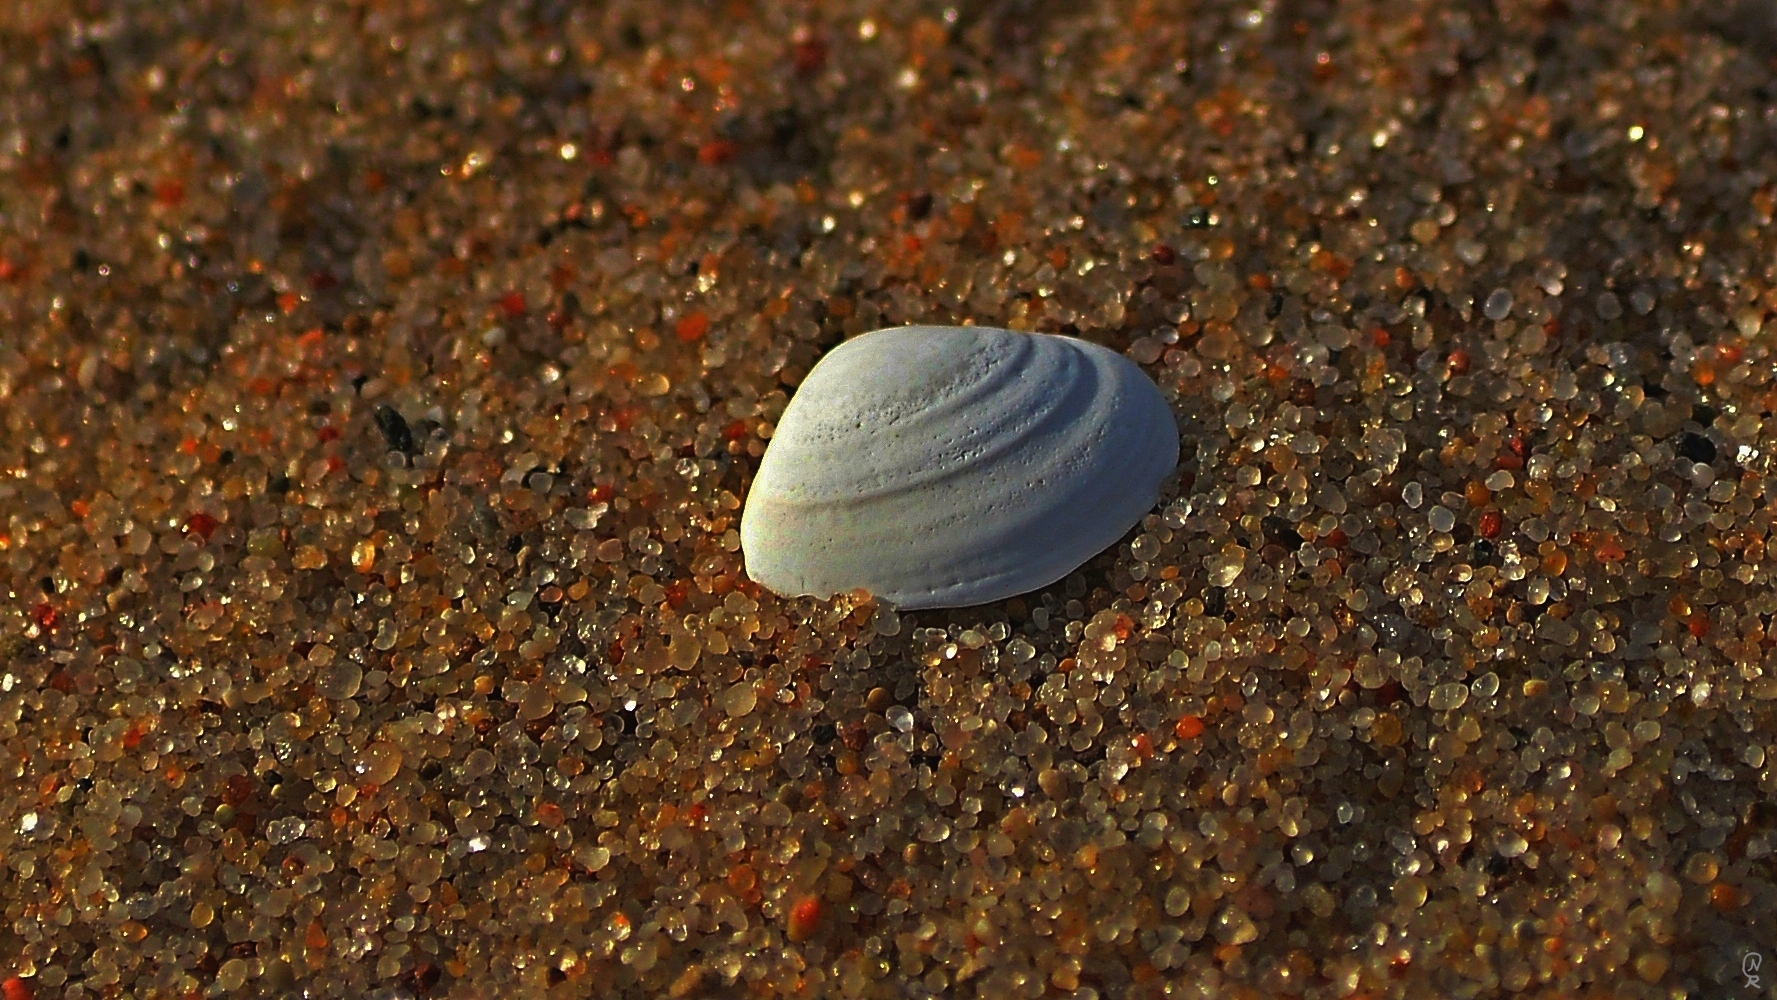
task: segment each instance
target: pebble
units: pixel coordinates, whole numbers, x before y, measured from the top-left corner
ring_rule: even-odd
[[[730,687],[722,697],[722,707],[730,717],[742,717],[752,713],[757,703],[757,690],[755,685],[749,682],[741,682]]]

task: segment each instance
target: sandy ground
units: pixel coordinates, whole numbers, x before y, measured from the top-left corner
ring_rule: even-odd
[[[0,982],[5,1000],[140,997],[1751,997],[1746,955],[1777,962],[1772,564],[1774,265],[1773,19],[1764,4],[1549,2],[626,2],[11,2],[0,9]],[[738,509],[788,396],[825,349],[883,325],[963,321],[1084,336],[1140,361],[1179,416],[1184,463],[1153,512],[1117,546],[1047,590],[972,610],[899,614],[865,597],[780,599],[747,581],[738,549]]]

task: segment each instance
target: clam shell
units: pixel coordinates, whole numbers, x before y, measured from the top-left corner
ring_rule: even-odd
[[[1177,466],[1178,436],[1174,417],[1157,387],[1136,364],[1107,348],[1069,337],[974,327],[911,326],[870,332],[834,348],[810,371],[780,418],[746,500],[739,533],[750,578],[778,594],[827,596],[864,587],[884,603],[906,609],[967,606],[1001,599],[1052,584],[1119,539],[1156,503],[1161,482]]]

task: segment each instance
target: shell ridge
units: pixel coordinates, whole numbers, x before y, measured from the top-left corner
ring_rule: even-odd
[[[849,477],[849,489],[827,493],[814,482],[787,499],[792,505],[857,502],[892,497],[929,488],[976,473],[977,468],[1006,458],[1014,453],[1030,453],[1032,461],[1040,463],[1049,445],[1066,449],[1068,457],[1058,461],[1066,467],[1098,439],[1067,441],[1066,432],[1077,423],[1095,415],[1101,407],[1103,372],[1070,349],[1056,353],[1070,356],[1064,393],[1030,393],[1021,398],[1033,400],[1032,406],[1009,410],[1006,421],[968,428],[923,448],[930,463],[925,472],[909,474],[901,469],[886,469]],[[837,453],[818,458],[833,458],[843,454],[838,441],[830,441]],[[891,436],[904,430],[897,427],[879,430]],[[925,422],[942,425],[940,420],[920,413]],[[1010,373],[995,386],[1011,381],[1018,373]],[[807,460],[816,456],[792,455]],[[903,431],[912,437],[911,426]]]

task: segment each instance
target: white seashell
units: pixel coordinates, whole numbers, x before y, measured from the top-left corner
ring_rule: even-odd
[[[1161,482],[1177,465],[1178,437],[1174,417],[1155,384],[1132,362],[1109,349],[1077,339],[980,327],[915,326],[875,331],[835,347],[810,371],[780,419],[747,498],[739,533],[750,578],[779,594],[827,596],[864,587],[884,603],[905,609],[966,606],[998,600],[1052,584],[1115,542],[1156,503]]]

